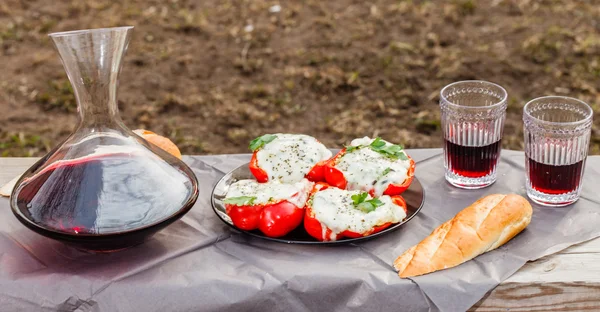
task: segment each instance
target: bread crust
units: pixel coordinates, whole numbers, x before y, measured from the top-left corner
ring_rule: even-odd
[[[528,201],[521,196],[514,194],[505,195],[501,194],[492,194],[482,198],[461,211],[454,217],[441,225],[422,241],[405,252],[394,261],[394,265],[400,277],[411,277],[425,274],[439,270],[454,267],[483,253],[499,247],[521,232],[531,222],[532,208]]]

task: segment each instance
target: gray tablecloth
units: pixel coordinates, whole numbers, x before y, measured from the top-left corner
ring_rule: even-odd
[[[441,149],[408,151],[417,162],[416,175],[426,190],[425,206],[416,217],[398,230],[373,240],[358,244],[334,247],[289,245],[261,240],[234,232],[219,220],[210,207],[209,198],[212,188],[224,173],[248,161],[250,155],[231,155],[184,157],[194,170],[202,186],[198,202],[186,216],[158,234],[145,244],[119,253],[99,255],[86,254],[35,234],[20,224],[12,214],[6,197],[0,200],[0,311],[325,311],[459,311],[467,309],[526,262],[600,235],[599,196],[595,180],[600,170],[600,157],[588,157],[582,200],[567,208],[543,208],[535,206],[533,221],[525,231],[504,246],[457,267],[409,280],[398,278],[391,264],[398,255],[427,236],[434,228],[480,197],[492,193],[514,192],[524,195],[524,157],[522,152],[503,151],[498,180],[493,186],[480,190],[460,190],[452,187],[444,181]]]

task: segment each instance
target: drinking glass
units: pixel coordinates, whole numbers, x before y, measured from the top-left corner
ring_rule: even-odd
[[[548,96],[532,100],[525,105],[523,114],[526,161],[526,188],[529,198],[539,204],[549,206],[566,206],[578,200],[581,189],[585,164],[590,140],[593,110],[589,105],[584,102],[574,98],[559,96]]]
[[[441,90],[440,102],[442,127],[445,142],[444,147],[444,155],[445,177],[448,182],[456,187],[468,189],[476,189],[488,186],[496,181],[496,169],[501,149],[501,141],[506,113],[507,101],[507,93],[504,88],[494,83],[483,81],[460,81],[448,85]]]

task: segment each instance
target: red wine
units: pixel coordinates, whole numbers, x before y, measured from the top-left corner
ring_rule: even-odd
[[[501,147],[501,142],[500,140],[489,145],[483,146],[461,146],[446,140],[445,142],[447,153],[447,158],[448,168],[458,175],[470,178],[481,178],[491,173],[496,166]]]
[[[532,188],[542,193],[555,195],[569,193],[575,190],[579,186],[583,167],[583,160],[573,164],[560,166],[544,164],[540,163],[528,158],[528,172],[530,181]]]
[[[89,249],[98,250],[117,249],[133,245],[167,225],[191,208],[197,191],[189,181],[189,174],[193,175],[187,167],[179,166],[157,159],[136,156],[126,153],[98,155],[71,160],[64,160],[56,162],[25,181],[18,190],[16,201],[19,212],[16,217],[25,217],[27,226],[44,235]]]

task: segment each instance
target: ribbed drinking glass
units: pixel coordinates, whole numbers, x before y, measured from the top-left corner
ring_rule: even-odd
[[[444,138],[444,153],[445,177],[448,182],[456,187],[470,189],[482,188],[490,185],[496,181],[496,169],[501,149],[501,141],[506,114],[507,100],[507,93],[504,88],[494,83],[483,81],[463,81],[452,83],[441,90],[440,105],[442,114],[441,119]]]
[[[575,202],[580,196],[584,170],[590,140],[593,110],[589,105],[584,102],[574,98],[558,96],[550,96],[534,99],[525,105],[523,114],[526,161],[526,186],[528,197],[539,204],[549,206],[564,206]]]

